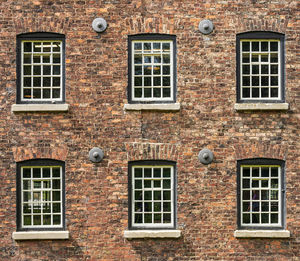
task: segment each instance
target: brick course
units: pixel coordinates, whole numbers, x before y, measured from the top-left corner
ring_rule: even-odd
[[[27,0],[0,0],[0,73],[1,77],[0,90],[0,260],[224,260],[298,260],[300,256],[300,185],[299,171],[300,163],[299,122],[300,118],[299,63],[299,3],[295,0],[180,1],[176,0],[157,1],[143,0],[81,0]],[[63,241],[13,241],[11,235],[16,229],[16,162],[35,158],[48,158],[62,160],[66,162],[66,223],[71,239]],[[274,158],[286,160],[286,176],[287,228],[291,233],[291,239],[236,239],[233,235],[237,223],[236,190],[236,160],[257,157]],[[55,112],[11,113],[11,107],[16,101],[16,34],[37,31],[55,32],[66,35],[66,100],[70,107],[69,112]],[[286,101],[291,106],[287,112],[276,111],[236,112],[233,108],[236,98],[235,38],[238,33],[252,30],[275,31],[285,34],[286,90]],[[127,240],[123,238],[123,231],[128,227],[128,161],[147,159],[173,160],[177,162],[177,204],[178,228],[182,230],[182,237],[178,239],[145,239]],[[180,112],[134,111],[124,111],[123,107],[127,100],[127,35],[152,32],[177,35],[177,100],[181,105]],[[105,157],[101,163],[94,164],[88,160],[88,151],[95,146],[104,149]],[[202,165],[197,158],[198,152],[205,147],[213,151],[215,158],[211,165]],[[104,17],[108,23],[107,31],[99,35],[92,30],[91,23],[95,17]],[[198,30],[198,23],[204,19],[211,19],[216,27],[211,35],[202,35]]]

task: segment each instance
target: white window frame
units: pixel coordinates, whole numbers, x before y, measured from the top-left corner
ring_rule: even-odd
[[[251,159],[242,159],[237,161],[237,215],[238,213],[237,223],[238,231],[265,231],[269,230],[280,231],[284,231],[286,224],[286,211],[285,188],[286,188],[285,181],[285,163],[282,159],[266,158],[253,158]],[[272,191],[278,191],[278,198],[270,196]],[[274,216],[273,222],[276,221],[276,223],[272,223],[271,214],[273,213],[277,215],[278,220],[276,220]],[[259,214],[259,217],[252,216],[255,220],[253,223],[249,215]],[[243,214],[247,214],[245,222],[243,219]],[[243,168],[248,168],[245,173],[243,172]],[[257,208],[252,212],[252,207]],[[262,202],[268,202],[263,206]],[[268,213],[268,220],[266,215],[262,214]],[[262,193],[263,189],[268,192]],[[252,172],[255,167],[256,169],[253,174]],[[278,209],[276,209],[276,203],[278,204]],[[276,171],[272,170],[272,168],[276,168]],[[245,180],[244,185],[243,184],[243,179]],[[251,182],[253,178],[254,183]],[[245,194],[242,193],[244,189]],[[275,204],[271,204],[273,201]]]
[[[151,102],[156,101],[173,101],[173,96],[174,88],[173,84],[174,78],[173,72],[174,70],[173,66],[174,66],[173,56],[174,52],[173,40],[148,40],[133,40],[131,43],[132,52],[131,59],[132,68],[131,69],[131,85],[132,101],[147,101]],[[145,77],[151,77],[151,86],[144,86],[143,83],[141,87],[142,91],[142,97],[135,98],[135,67],[134,58],[135,54],[140,54],[142,57],[142,65],[141,63],[142,71],[142,75],[138,78],[142,78],[142,83],[145,76],[143,67],[147,65],[153,68],[155,65],[159,65],[161,69],[161,74],[157,75],[152,74]],[[163,95],[163,55],[167,53],[170,57],[170,63],[165,65],[170,66],[170,74],[166,76],[170,78],[170,97],[162,97]],[[160,43],[161,47],[160,52],[154,52],[152,47],[150,52],[144,51],[144,43],[151,43],[151,46],[153,46],[153,43]],[[161,55],[161,63],[154,63],[153,61],[150,63],[144,63],[144,57],[149,56],[153,59],[156,54],[156,56]],[[161,77],[161,86],[154,86],[153,81],[154,77]],[[153,91],[156,87],[161,89],[161,97],[154,97]],[[151,89],[151,98],[144,97],[144,91],[145,87]],[[141,52],[135,51],[134,47],[135,43],[142,43],[142,48]],[[162,47],[163,43],[170,43],[170,51],[163,51]]]
[[[241,39],[240,42],[240,85],[240,101],[265,100],[275,101],[278,100],[282,100],[281,94],[282,96],[281,88],[282,90],[281,81],[281,49],[280,40],[276,39]],[[249,74],[243,74],[243,66],[246,63],[243,63],[243,53],[249,54],[249,61],[246,65],[249,65],[250,69]],[[278,77],[278,87],[271,87],[271,77]],[[252,77],[259,77],[260,82],[258,86],[252,86]],[[259,42],[259,51],[252,51],[252,42]],[[261,42],[268,42],[268,51],[261,51]],[[261,65],[268,65],[268,74],[261,74]],[[243,76],[249,76],[249,80],[250,82],[249,86],[243,86]],[[261,86],[261,77],[268,77],[268,86]],[[258,65],[260,73],[256,74],[252,74],[252,65]],[[271,51],[270,46],[272,42],[277,42],[278,51]],[[277,54],[278,58],[277,63],[271,63],[270,59],[272,54]],[[250,47],[249,51],[242,51],[244,41],[245,42],[249,42]],[[278,97],[271,97],[271,88],[276,88],[278,91]],[[243,89],[248,88],[250,89],[250,97],[243,97]],[[271,65],[277,65],[278,70],[277,74],[271,74]],[[252,97],[252,89],[255,88],[259,90],[259,97]],[[268,97],[262,97],[262,88],[267,88],[269,89],[268,93]],[[258,55],[259,62],[252,62],[251,58],[253,54]],[[263,55],[268,55],[268,62],[262,62],[260,56]]]
[[[156,229],[175,228],[175,205],[176,197],[174,189],[175,187],[175,166],[166,164],[158,165],[148,164],[142,164],[136,163],[131,166],[131,181],[130,190],[131,200],[130,205],[131,213],[130,227],[133,229],[142,229],[140,228],[149,229]],[[135,180],[142,180],[142,188],[137,190],[142,192],[147,191],[161,191],[161,199],[156,201],[154,199],[153,192],[152,195],[152,199],[145,202],[151,202],[152,208],[151,212],[145,212],[143,208],[141,212],[135,212],[135,202],[141,202],[143,207],[145,201],[143,197],[141,201],[135,200],[135,191],[137,191],[134,186],[135,186]],[[143,219],[145,213],[152,213],[152,223],[144,223],[144,219],[142,223],[135,223],[135,213],[142,214]],[[170,169],[170,178],[157,178],[153,177],[153,169],[160,168],[161,170],[161,176],[162,174],[162,169],[166,168]],[[146,178],[145,179],[144,175],[140,178],[135,179],[134,172],[138,168],[142,168],[144,174],[144,169],[151,169],[152,177]],[[171,223],[163,223],[163,213],[170,214],[171,218]],[[155,212],[154,210],[154,202],[161,202],[161,212]],[[170,189],[163,189],[163,180],[170,180]],[[170,200],[163,200],[163,191],[170,191]],[[163,211],[163,203],[166,202],[170,203],[170,212]],[[161,214],[161,223],[154,223],[154,214]],[[144,180],[151,180],[151,188],[144,188]],[[161,188],[154,188],[154,180],[160,180]]]
[[[63,173],[62,166],[21,166],[21,205],[20,203],[21,211],[21,227],[25,229],[36,228],[63,228],[63,184],[62,179]],[[51,216],[51,225],[43,225],[43,219],[44,215]],[[37,168],[41,170],[41,178],[33,178],[33,169],[37,169]],[[43,204],[51,204],[51,211],[48,213],[43,213]],[[41,216],[41,225],[33,225],[34,216]],[[50,177],[42,177],[42,171],[47,168],[50,169]],[[53,180],[59,180],[60,189],[52,189]],[[60,201],[54,201],[52,197],[53,197],[53,192],[60,192]],[[60,215],[60,224],[53,225],[53,216]],[[24,225],[24,216],[31,216],[31,225]],[[31,213],[24,213],[24,208],[22,207],[26,204],[31,205]],[[42,199],[43,195],[43,192],[49,192],[50,196],[50,200],[45,201]],[[53,213],[53,204],[60,204],[60,212]],[[60,173],[60,177],[53,177],[53,168],[59,169]],[[24,169],[30,169],[31,174],[31,178],[24,177]],[[30,192],[30,199],[28,202],[24,202],[24,192]],[[30,189],[24,190],[24,181],[30,181]],[[52,188],[43,188],[44,181],[50,182]],[[34,213],[33,210],[35,205],[40,206],[40,213]],[[33,193],[39,193],[41,198],[38,200],[34,200]],[[34,188],[34,182],[41,182],[41,188]]]
[[[63,101],[63,62],[64,58],[62,48],[63,50],[63,41],[59,39],[55,39],[51,40],[22,40],[21,43],[21,102],[48,102]],[[24,52],[24,44],[29,42],[32,45],[31,52]],[[39,89],[41,94],[41,98],[33,98],[33,89]],[[31,87],[24,87],[24,77],[31,78]],[[31,98],[29,99],[24,98],[24,89],[31,89]],[[35,43],[41,43],[41,52],[34,52],[33,47]],[[33,79],[38,77],[41,81],[41,85],[34,87],[33,84]],[[50,63],[44,63],[41,58],[45,55],[50,55]],[[50,66],[50,75],[44,75],[43,70],[44,66]],[[46,44],[51,44],[50,52],[43,52],[42,48]],[[24,73],[24,67],[26,66],[31,67],[31,74],[27,76]],[[43,98],[43,91],[46,89],[50,90],[50,98]],[[55,42],[59,42],[60,44],[58,53],[53,51],[53,47]],[[53,56],[58,54],[60,55],[60,63],[53,63]],[[50,78],[50,86],[43,86],[43,78]],[[31,63],[24,63],[24,55],[30,55],[31,59]],[[34,66],[40,66],[40,75],[34,75]],[[52,95],[54,89],[59,90],[59,98],[53,98]],[[53,66],[60,66],[59,74],[53,74]],[[59,86],[53,86],[53,82],[54,78],[59,78]],[[33,56],[40,56],[40,63],[34,63]]]

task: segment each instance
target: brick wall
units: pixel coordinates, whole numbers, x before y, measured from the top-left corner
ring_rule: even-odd
[[[63,0],[52,1],[46,0],[0,0],[0,109],[0,260],[212,260],[298,260],[300,256],[300,208],[299,204],[300,186],[299,170],[300,162],[299,124],[300,116],[300,92],[298,87],[299,67],[299,3],[295,0],[178,1],[122,0],[81,1]],[[50,158],[66,161],[66,223],[71,239],[63,241],[14,241],[11,235],[16,229],[16,162],[36,158]],[[236,239],[233,235],[237,223],[236,192],[236,160],[257,157],[275,158],[286,160],[286,172],[287,228],[291,233],[290,239]],[[254,30],[283,32],[286,37],[286,100],[291,108],[286,112],[275,111],[237,112],[233,108],[236,98],[235,38],[237,33]],[[16,34],[37,31],[57,32],[66,35],[66,102],[71,105],[68,112],[53,112],[11,113],[11,107],[16,101]],[[173,160],[177,162],[177,204],[178,228],[183,232],[180,239],[145,239],[126,240],[122,235],[128,224],[128,161],[149,159]],[[180,112],[136,111],[124,111],[123,107],[127,100],[127,35],[152,32],[177,35],[177,100],[181,105]],[[211,149],[216,157],[211,165],[202,165],[197,158],[198,152],[205,147]],[[88,160],[88,151],[95,146],[102,148],[106,155],[101,163],[95,164]],[[108,23],[108,29],[99,36],[90,27],[95,17],[104,17]],[[212,34],[205,36],[198,31],[198,23],[204,19],[211,19],[216,27]]]

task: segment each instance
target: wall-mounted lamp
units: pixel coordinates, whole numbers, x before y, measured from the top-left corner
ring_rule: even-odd
[[[89,160],[90,160],[95,163],[99,162],[103,159],[104,155],[103,151],[99,148],[95,147],[89,151]]]
[[[92,26],[93,30],[99,33],[100,33],[105,31],[107,27],[107,23],[105,19],[101,18],[95,18],[92,23]]]
[[[213,23],[209,20],[202,20],[199,24],[199,26],[198,27],[201,33],[206,35],[211,33],[212,32],[214,28]]]
[[[200,162],[206,165],[211,163],[214,157],[212,152],[208,149],[203,149],[199,152],[198,156],[198,160],[199,158]]]

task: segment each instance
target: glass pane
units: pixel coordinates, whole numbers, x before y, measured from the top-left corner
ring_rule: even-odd
[[[144,43],[144,50],[151,50],[151,43]]]
[[[170,212],[171,210],[171,202],[164,202],[163,205],[163,211],[166,212]]]
[[[144,97],[147,98],[151,97],[151,90],[153,89],[149,88],[145,88],[144,91]]]
[[[170,66],[163,66],[163,75],[170,75]]]
[[[253,76],[252,79],[252,86],[259,86],[259,76]],[[256,97],[258,97],[257,95]]]
[[[23,207],[23,213],[31,213],[31,205],[29,204],[24,204]]]
[[[134,66],[135,70],[134,74],[137,75],[142,75],[142,66],[135,66],[135,68]]]
[[[264,188],[268,187],[269,183],[269,181],[267,180],[262,180],[261,183],[261,187],[265,187]]]
[[[137,64],[142,64],[142,55],[134,55],[134,63]]]
[[[245,74],[250,74],[250,66],[248,65],[243,65],[242,68],[242,73]]]
[[[142,214],[135,214],[135,218],[134,222],[137,223],[143,223],[142,216]]]
[[[154,171],[154,177],[161,177],[161,169],[159,168],[154,168],[153,173]]]
[[[144,77],[144,86],[151,86],[151,77]]]
[[[169,88],[163,88],[163,97],[171,97],[171,89]]]
[[[256,201],[254,202],[252,202],[252,210],[253,212],[257,212],[260,211],[260,203]]]
[[[271,170],[271,177],[278,177],[278,168],[276,167],[272,167]]]
[[[269,60],[269,55],[267,54],[262,54],[261,57],[261,62],[268,62]]]
[[[142,168],[135,168],[134,171],[134,175],[137,179],[137,177],[142,177]]]
[[[163,79],[163,86],[170,86],[170,77],[168,77],[164,76]]]
[[[262,190],[261,193],[261,199],[264,200],[268,200],[269,198],[269,191],[267,190]]]
[[[248,76],[243,76],[242,79],[242,85],[245,86],[250,86],[250,77]]]
[[[135,191],[135,200],[142,200],[142,191]]]
[[[169,191],[163,191],[163,200],[171,200],[171,192]]]
[[[253,88],[252,91],[252,97],[255,98],[259,97],[259,88]]]
[[[259,74],[259,65],[252,65],[252,74]]]
[[[271,187],[274,188],[278,188],[278,179],[271,179]]]
[[[252,187],[256,188],[259,187],[259,181],[257,180],[252,180]]]
[[[31,47],[32,49],[32,43],[30,42],[24,42],[24,52],[30,52],[32,51]]]
[[[152,202],[145,202],[144,205],[144,212],[152,212]]]
[[[33,168],[33,178],[40,178],[41,176],[41,169],[39,168]]]
[[[55,180],[52,181],[52,188],[55,189],[60,189],[60,180],[55,179]]]
[[[58,65],[54,65],[53,68],[53,75],[60,75],[60,66]]]
[[[261,42],[261,51],[268,51],[268,42]]]
[[[24,75],[31,75],[31,66],[23,66],[23,71]]]
[[[271,65],[271,74],[278,74],[278,65]]]
[[[163,214],[163,223],[171,223],[171,214]]]
[[[269,177],[269,168],[267,167],[262,167],[261,170],[261,176],[264,177]]]
[[[34,55],[33,58],[33,62],[36,63],[41,63],[41,56],[39,55]]]
[[[23,168],[23,178],[31,178],[31,169],[29,168]]]
[[[152,200],[152,191],[144,191],[144,200]]]
[[[268,213],[264,213],[262,214],[261,215],[261,223],[265,223],[263,224],[268,223],[269,223],[269,214]]]
[[[143,207],[142,202],[136,202],[135,205],[134,211],[137,212],[142,212],[143,211]]]
[[[33,75],[41,75],[41,66],[33,66]]]
[[[135,88],[134,91],[134,97],[139,98],[143,97],[142,96],[142,88]]]
[[[170,177],[171,175],[171,169],[169,168],[164,168],[163,171],[163,177]]]
[[[33,86],[36,87],[41,87],[41,77],[34,77],[33,80]],[[40,92],[39,90],[39,94],[34,92],[33,95],[34,96],[39,96],[40,98]]]
[[[24,180],[23,183],[23,189],[26,190],[30,190],[31,186],[31,181],[29,180]]]
[[[142,180],[135,180],[135,189],[141,189],[142,187]]]
[[[242,57],[242,62],[245,63],[249,63],[250,61],[250,54],[246,53],[247,54],[243,54]]]
[[[252,51],[259,51],[259,42],[253,42],[251,43],[252,47]]]
[[[51,78],[49,77],[43,77],[43,86],[46,87],[50,87],[51,85]]]
[[[252,214],[252,223],[256,224],[259,223],[260,223],[260,215],[258,214]]]
[[[278,210],[278,202],[271,202],[271,211],[274,212],[274,211],[277,212]]]
[[[52,191],[52,200],[55,201],[60,201],[60,191]]]
[[[59,215],[53,215],[53,225],[60,225],[61,223],[61,216]]]
[[[161,186],[161,180],[154,180],[154,188],[160,188]]]
[[[161,191],[154,191],[154,200],[161,200]]]
[[[50,201],[51,200],[50,195],[50,191],[43,191],[43,201]]]
[[[47,181],[43,181],[43,188],[50,188],[51,186],[50,180],[45,180]]]
[[[29,77],[24,77],[23,80],[23,86],[26,87],[31,87],[31,78]]]
[[[278,200],[278,191],[276,190],[271,190],[271,200]]]
[[[271,76],[271,86],[278,86],[278,76]]]
[[[52,89],[52,98],[60,98],[60,89],[54,88],[56,89]]]
[[[269,84],[269,77],[267,76],[262,76],[261,79],[261,86],[268,86]]]
[[[161,223],[161,219],[162,215],[160,214],[154,214],[154,223]]]
[[[53,54],[53,63],[60,63],[60,54]]]
[[[165,64],[169,64],[170,62],[170,55],[163,55],[163,63]]]
[[[25,226],[30,225],[31,225],[31,216],[24,216],[23,223],[24,221],[24,225],[27,225]]]
[[[269,88],[262,88],[261,91],[261,97],[269,97]]]
[[[33,48],[34,50],[32,51],[37,52],[41,52],[41,42],[34,42],[33,44]]]
[[[41,225],[41,216],[39,215],[34,215],[33,218],[33,225]]]
[[[268,74],[269,72],[269,66],[267,65],[261,65],[261,73],[264,74]]]
[[[160,51],[161,47],[160,48],[160,43],[153,43],[153,49],[157,51]]]
[[[142,86],[142,78],[140,77],[135,77],[134,80],[134,86]]]
[[[274,63],[278,63],[278,54],[276,53],[272,53],[271,56],[271,61],[269,62]]]
[[[33,187],[36,188],[41,188],[41,181],[33,181]]]
[[[39,192],[33,192],[33,201],[37,202],[41,201],[41,193]]]
[[[243,191],[243,200],[250,200],[250,191],[246,190],[248,191]]]
[[[262,211],[269,211],[269,202],[262,202]]]
[[[42,62],[43,60],[43,63],[50,63],[50,55],[43,55],[42,60],[43,58]]]
[[[152,73],[152,66],[144,66],[144,75],[151,75]]]
[[[43,98],[45,99],[49,99],[50,97],[50,92],[51,94],[50,89],[43,89]]]
[[[43,213],[50,213],[51,211],[51,204],[49,203],[45,204],[44,202],[43,207]]]
[[[278,214],[273,214],[272,212],[271,217],[271,223],[278,223]]]
[[[55,167],[53,168],[52,169],[52,176],[55,177],[60,177],[60,168],[56,167]]]
[[[270,42],[270,50],[273,51],[278,51],[278,42]]]
[[[41,213],[41,205],[39,204],[33,204],[33,213]]]
[[[161,63],[161,56],[159,55],[160,56],[155,55],[154,58],[154,63]]]
[[[242,42],[242,51],[250,51],[250,42]]]
[[[164,189],[168,189],[171,188],[171,180],[167,179],[168,180],[163,180],[163,187]]]
[[[247,212],[250,211],[250,202],[243,202],[243,212]]]
[[[41,99],[41,89],[33,89],[33,98],[39,99],[40,97]]]
[[[151,168],[145,168],[144,171],[144,177],[152,177],[151,170]]]
[[[243,88],[242,91],[242,97],[245,98],[249,98],[250,96],[250,88]]]
[[[44,42],[43,45],[43,52],[51,52],[51,42]]]
[[[252,62],[258,62],[259,60],[259,55],[257,54],[252,54],[251,59]]]
[[[61,42],[53,42],[53,52],[60,52],[60,50]]]
[[[243,214],[243,223],[248,224],[250,223],[250,214]]]
[[[161,202],[154,202],[154,212],[160,212],[161,210]]]
[[[53,85],[54,87],[57,86],[55,87],[60,86],[60,77],[54,77],[52,78],[53,80]]]
[[[163,51],[170,50],[170,43],[163,43],[162,46]]]
[[[161,73],[161,66],[154,66],[153,69],[153,74],[156,75],[160,75]],[[159,78],[160,80],[160,77]]]
[[[259,168],[252,168],[252,176],[255,177],[259,177]]]
[[[51,225],[51,215],[43,215],[43,225]]]
[[[26,64],[30,64],[31,62],[31,55],[29,54],[24,54],[23,59],[23,63]]]
[[[154,86],[161,86],[161,77],[154,77]],[[159,94],[161,89],[160,88],[156,88],[160,91],[158,91]],[[159,96],[161,95],[157,96],[155,97],[161,97]]]
[[[144,214],[144,223],[152,223],[152,214]]]
[[[144,180],[144,188],[151,188],[151,184],[152,184],[151,180]]]
[[[134,50],[141,50],[142,48],[142,43],[134,43]]]
[[[52,204],[53,206],[53,213],[60,213],[61,211],[61,204],[59,203],[54,203]]]
[[[23,98],[26,99],[30,99],[31,97],[31,89],[24,89],[24,91]]]
[[[278,88],[271,88],[271,97],[278,97]]]
[[[250,179],[243,179],[243,183],[242,187],[245,188],[250,188]]]
[[[252,200],[259,200],[260,199],[259,196],[259,191],[257,190],[253,190],[252,193]],[[253,184],[253,181],[252,182]]]

